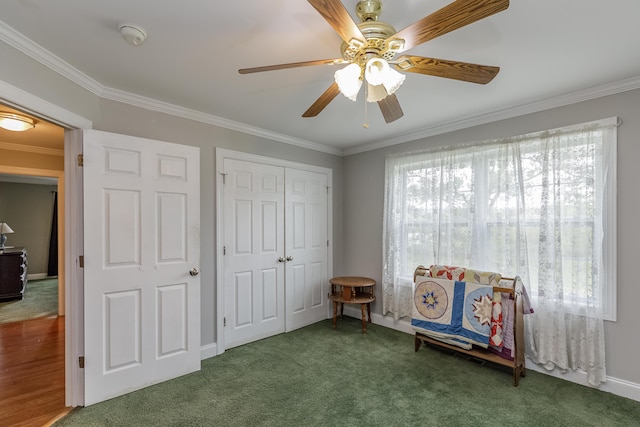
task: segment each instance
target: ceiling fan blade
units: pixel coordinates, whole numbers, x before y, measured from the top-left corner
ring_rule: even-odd
[[[299,62],[266,66],[257,67],[240,69],[238,70],[240,74],[245,74],[277,70],[293,68],[309,66],[322,65],[332,65],[345,63],[344,59],[328,59],[324,60],[318,60]]]
[[[378,101],[378,104],[382,113],[386,123],[390,123],[402,117],[403,113],[398,100],[395,94],[386,96],[383,100]]]
[[[401,51],[404,51],[430,40],[504,10],[509,7],[509,0],[457,0],[448,5],[412,24],[387,39],[387,40],[402,39],[405,41],[404,46]]]
[[[367,41],[364,36],[340,0],[307,0],[323,17],[334,29],[347,44],[354,38],[363,42]]]
[[[337,83],[333,82],[331,86],[310,106],[308,110],[303,113],[302,117],[314,117],[318,115],[339,93],[339,89]]]
[[[397,58],[398,63],[394,65],[397,70],[423,74],[481,84],[488,84],[498,73],[501,68],[494,66],[489,66],[462,62],[415,56],[405,55]]]

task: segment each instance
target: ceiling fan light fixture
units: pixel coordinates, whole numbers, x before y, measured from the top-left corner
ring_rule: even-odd
[[[29,117],[17,114],[5,112],[0,112],[0,127],[7,130],[12,131],[25,131],[31,129],[35,127],[36,121]]]
[[[367,81],[370,85],[376,86],[382,84],[384,80],[386,75],[390,68],[388,63],[383,59],[379,57],[375,57],[368,60],[365,67],[365,77]]]
[[[342,69],[335,71],[334,78],[336,83],[341,93],[349,99],[355,102],[357,98],[357,95],[362,85],[362,80],[360,79],[361,71],[359,64],[352,63]]]
[[[375,57],[368,60],[365,69],[365,77],[370,86],[370,87],[383,86],[387,94],[392,94],[396,92],[405,80],[405,76],[390,67],[387,61],[382,58]]]
[[[384,77],[383,84],[388,94],[394,94],[400,87],[403,83],[405,79],[405,75],[404,75],[393,69],[390,67]]]
[[[388,96],[388,93],[383,85],[376,85],[368,84],[367,89],[367,102],[376,102],[380,101]]]

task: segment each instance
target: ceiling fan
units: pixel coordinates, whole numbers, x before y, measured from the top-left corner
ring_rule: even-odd
[[[490,82],[499,72],[498,67],[410,55],[396,55],[435,38],[507,9],[510,0],[457,0],[397,32],[391,25],[377,20],[383,7],[380,0],[362,0],[357,3],[356,13],[361,22],[356,24],[340,0],[307,0],[344,40],[341,47],[342,58],[299,62],[241,69],[239,73],[244,74],[308,66],[348,64],[345,68],[336,71],[332,85],[303,113],[302,117],[315,117],[340,93],[354,101],[364,81],[367,101],[377,102],[386,122],[390,123],[402,117],[403,113],[395,93],[406,77],[398,71],[423,74],[482,84]]]

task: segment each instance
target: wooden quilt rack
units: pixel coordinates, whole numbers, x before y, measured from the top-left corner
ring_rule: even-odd
[[[415,351],[418,351],[422,343],[430,344],[451,350],[458,353],[465,354],[474,358],[490,362],[511,368],[513,371],[514,386],[518,386],[520,377],[526,377],[524,354],[524,329],[523,316],[522,289],[516,289],[516,281],[513,279],[502,278],[503,281],[512,281],[512,287],[493,287],[494,292],[508,293],[514,297],[507,302],[514,304],[514,318],[513,325],[514,347],[515,356],[513,360],[506,359],[490,351],[480,347],[474,346],[469,350],[437,340],[419,332],[415,332]],[[418,276],[426,276],[429,269],[421,265],[416,268],[414,275],[414,284]],[[503,304],[508,303],[503,299]]]

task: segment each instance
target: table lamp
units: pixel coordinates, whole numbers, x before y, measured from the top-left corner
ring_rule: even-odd
[[[14,232],[8,224],[3,222],[0,222],[0,249],[2,249],[5,247],[5,243],[7,238],[6,234],[13,233],[15,233]]]

